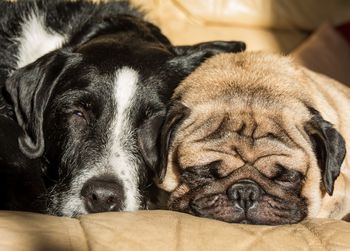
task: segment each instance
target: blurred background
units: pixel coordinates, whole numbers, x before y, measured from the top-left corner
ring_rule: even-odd
[[[161,27],[162,31],[175,44],[191,44],[211,40],[240,40],[246,42],[248,50],[262,50],[292,55],[297,61],[311,69],[330,76],[346,84],[350,84],[350,0],[345,0],[130,0],[133,4],[145,11],[147,19]]]

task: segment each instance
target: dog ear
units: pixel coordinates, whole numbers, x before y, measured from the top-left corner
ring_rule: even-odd
[[[316,154],[319,166],[321,170],[323,184],[328,194],[331,195],[333,194],[334,184],[336,179],[340,173],[340,169],[346,153],[345,141],[344,139],[335,128],[333,128],[332,124],[327,121],[323,119],[319,112],[312,108],[309,109],[313,115],[311,121],[304,127],[309,135],[314,147],[314,150]]]
[[[18,123],[25,133],[19,137],[19,146],[22,152],[30,159],[36,158],[42,155],[44,151],[44,144],[43,127],[42,129],[44,111],[53,90],[56,85],[56,80],[64,64],[66,57],[56,52],[52,52],[40,58],[36,61],[23,68],[16,70],[6,82],[6,91],[10,94],[13,104],[16,118]]]
[[[166,119],[162,127],[160,139],[160,164],[156,167],[158,167],[158,183],[161,184],[165,176],[168,162],[168,155],[170,147],[172,142],[173,136],[176,130],[183,120],[187,118],[190,113],[190,109],[178,101],[175,101],[168,110]]]
[[[244,42],[234,41],[212,41],[210,42],[205,42],[192,45],[188,46],[175,46],[173,49],[175,56],[173,57],[165,63],[162,70],[163,74],[166,78],[165,80],[168,92],[162,95],[171,97],[172,92],[183,79],[184,79],[198,67],[207,59],[215,55],[222,53],[235,53],[244,51],[246,47]]]
[[[177,56],[168,63],[172,65],[186,74],[186,76],[190,73],[196,68],[203,62],[207,59],[215,55],[222,53],[236,53],[244,51],[246,48],[245,42],[235,41],[211,41],[209,42],[205,42],[192,45],[188,46],[178,46],[174,47],[175,52]]]
[[[246,43],[239,41],[211,41],[207,42],[204,42],[192,45],[184,46],[176,46],[175,49],[176,54],[181,56],[182,55],[190,55],[198,53],[199,54],[205,54],[209,57],[220,53],[236,53],[245,51],[246,47]]]
[[[147,120],[142,124],[138,130],[138,140],[140,147],[141,152],[145,162],[147,166],[151,168],[152,171],[156,173],[157,177],[159,175],[157,166],[159,165],[159,143],[160,131],[165,118],[165,112],[156,115],[151,118]]]

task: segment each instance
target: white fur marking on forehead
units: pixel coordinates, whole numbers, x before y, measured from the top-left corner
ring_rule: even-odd
[[[48,31],[45,27],[45,21],[43,15],[37,15],[34,11],[28,18],[24,20],[21,29],[21,35],[15,39],[19,42],[19,51],[17,57],[18,61],[16,66],[19,68],[33,62],[40,57],[58,48],[63,44],[66,39],[65,37],[55,32]]]
[[[139,209],[140,205],[140,194],[138,190],[139,179],[138,172],[139,161],[137,157],[134,153],[135,146],[134,137],[135,129],[131,127],[129,110],[133,105],[135,93],[137,89],[138,73],[130,68],[125,67],[116,72],[115,79],[114,93],[115,101],[117,107],[113,121],[109,130],[111,135],[107,146],[106,154],[97,162],[85,169],[75,177],[71,183],[70,191],[65,194],[63,199],[62,206],[55,211],[59,210],[63,215],[72,216],[75,214],[86,214],[87,212],[80,194],[83,186],[88,180],[94,177],[99,177],[106,174],[114,174],[122,183],[125,195],[125,201],[122,202],[124,206],[121,210],[126,211],[134,211]]]
[[[138,176],[138,161],[135,157],[133,151],[136,142],[133,141],[134,128],[131,128],[129,117],[130,108],[133,106],[134,98],[136,92],[138,79],[138,73],[132,69],[127,67],[125,67],[117,71],[115,78],[115,87],[114,91],[116,106],[117,104],[116,114],[111,129],[112,133],[111,142],[112,143],[108,165],[111,165],[113,171],[123,183],[125,195],[125,204],[124,211],[133,211],[138,209],[140,205],[138,186],[139,181]]]
[[[128,108],[129,108],[136,91],[138,79],[138,73],[132,69],[127,67],[123,67],[123,68],[117,71],[115,79],[115,95],[117,106],[118,119],[123,119],[125,116],[124,112],[128,112]]]

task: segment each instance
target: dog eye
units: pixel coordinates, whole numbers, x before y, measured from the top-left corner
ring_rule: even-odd
[[[219,166],[221,162],[222,161],[215,161],[208,164],[201,166],[194,166],[185,168],[184,172],[181,176],[181,181],[188,184],[192,185],[197,184],[195,185],[206,183],[220,178],[220,175],[218,171]]]
[[[76,110],[74,111],[73,112],[74,115],[82,118],[85,119],[84,113],[80,111]]]
[[[296,183],[300,181],[302,177],[301,173],[297,171],[292,170],[288,170],[287,168],[280,166],[279,165],[279,170],[275,177],[274,178],[275,181],[285,183]]]
[[[215,161],[207,165],[208,169],[209,167],[209,172],[213,178],[217,179],[221,178],[221,175],[219,171],[221,163],[221,160],[217,160],[219,161]]]
[[[195,166],[197,167],[192,167],[186,168],[186,169],[181,176],[181,182],[183,183],[192,184],[200,184],[208,182],[213,180],[213,178],[211,174],[207,169],[202,169],[204,168],[200,167]]]
[[[81,125],[89,122],[89,118],[87,112],[81,109],[75,109],[77,110],[73,110],[71,114],[72,114],[71,121],[72,122],[75,124]]]

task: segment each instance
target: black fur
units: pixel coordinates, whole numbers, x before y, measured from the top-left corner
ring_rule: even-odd
[[[0,166],[0,209],[24,210],[29,211],[38,211],[39,208],[43,208],[45,202],[41,197],[46,191],[41,174],[43,167],[41,161],[28,159],[19,149],[17,138],[23,133],[22,129],[18,126],[16,122],[11,119],[0,115]]]
[[[318,111],[312,108],[308,108],[313,115],[312,119],[305,127],[305,128],[309,135],[314,147],[318,162],[322,175],[322,181],[327,193],[331,196],[333,193],[335,179],[340,175],[340,169],[346,154],[345,140],[333,126],[332,124],[322,118],[322,117]]]
[[[168,155],[174,134],[176,130],[184,120],[188,117],[190,113],[190,109],[184,105],[180,102],[175,102],[169,106],[165,120],[162,130],[160,138],[160,152],[161,160],[158,166],[158,170],[157,175],[158,183],[162,183],[165,176],[168,162]]]
[[[167,102],[177,84],[196,68],[207,58],[220,52],[235,52],[244,50],[244,44],[239,42],[224,42],[220,41],[203,43],[192,46],[173,46],[157,27],[143,20],[141,14],[130,7],[126,1],[97,4],[81,1],[71,2],[42,0],[34,2],[20,1],[16,3],[1,2],[0,54],[3,54],[0,76],[1,86],[7,85],[3,93],[0,108],[4,116],[11,117],[14,109],[15,119],[23,131],[19,136],[19,148],[28,159],[38,159],[46,165],[43,175],[46,186],[51,192],[47,195],[48,213],[73,216],[82,213],[82,209],[73,209],[69,214],[63,210],[65,197],[77,184],[72,184],[73,179],[99,165],[107,150],[111,134],[109,130],[114,116],[118,113],[113,95],[114,79],[117,71],[126,67],[133,69],[138,75],[137,89],[128,116],[130,126],[136,133],[131,135],[122,145],[138,165],[138,188],[142,197],[140,208],[145,208],[150,201],[150,192],[153,177],[158,170],[159,160],[159,134],[164,119]],[[42,56],[34,62],[20,69],[16,69],[16,59],[13,55],[17,54],[19,45],[13,38],[19,35],[21,22],[33,9],[45,15],[45,24],[48,29],[64,35],[67,39],[61,48]],[[111,167],[103,166],[106,171],[103,177],[110,172]],[[112,210],[123,210],[123,201],[119,207]],[[121,177],[117,177],[114,182],[120,182]],[[76,196],[79,201],[81,195],[77,193]],[[112,175],[107,178],[110,182]]]
[[[85,31],[87,27],[94,27],[99,20],[104,17],[115,16],[120,14],[124,14],[138,17],[142,17],[141,13],[135,9],[130,7],[128,1],[121,1],[114,3],[95,4],[91,2],[81,0],[75,1],[51,0],[39,0],[33,1],[19,0],[15,2],[0,1],[0,53],[1,57],[0,68],[0,87],[3,87],[5,82],[8,77],[17,67],[17,61],[18,47],[20,46],[19,41],[14,39],[21,35],[21,25],[34,11],[38,13],[44,13],[45,26],[50,30],[66,36],[70,38],[71,43],[83,42],[78,40],[86,37]],[[12,115],[11,107],[8,104],[9,100],[5,98],[3,93],[0,97],[0,114]]]

